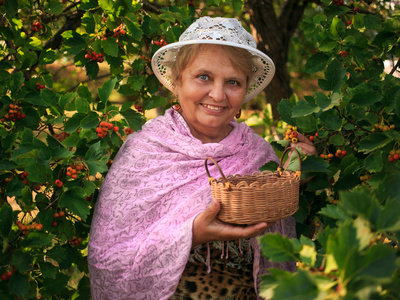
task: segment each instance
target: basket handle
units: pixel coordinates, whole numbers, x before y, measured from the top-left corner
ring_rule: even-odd
[[[205,166],[208,177],[208,179],[211,186],[211,182],[215,180],[210,174],[209,169],[208,171],[208,166],[207,161],[210,160],[213,162],[213,163],[217,168],[224,182],[225,187],[227,190],[231,190],[230,182],[227,180],[222,170],[216,161],[211,157],[207,157],[205,160]]]
[[[279,164],[278,168],[277,169],[279,175],[283,174],[282,173],[283,165],[283,159],[286,153],[288,153],[289,150],[291,150],[290,154],[293,151],[297,154],[299,163],[299,169],[300,170],[296,171],[296,177],[297,175],[300,179],[301,171],[301,160],[300,155],[298,151],[295,147],[287,147],[282,154]]]

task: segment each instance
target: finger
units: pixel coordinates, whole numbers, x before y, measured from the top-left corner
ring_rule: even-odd
[[[209,205],[208,206],[202,214],[202,219],[207,222],[210,223],[215,219],[220,210],[220,205],[219,201],[213,198]]]

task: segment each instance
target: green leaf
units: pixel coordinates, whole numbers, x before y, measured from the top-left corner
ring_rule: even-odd
[[[380,279],[390,279],[397,268],[396,265],[396,260],[395,249],[389,247],[385,245],[377,244],[379,245],[373,245],[368,251],[364,259],[364,263],[360,272],[360,276],[366,276],[375,280]]]
[[[85,200],[84,197],[85,194],[82,188],[76,187],[71,189],[70,189],[63,193],[60,198],[59,202],[59,206],[61,207],[65,207],[72,211],[72,212],[80,217],[84,221],[85,221],[90,212],[90,209],[88,205],[88,201]]]
[[[386,134],[380,133],[372,133],[367,136],[367,137],[360,141],[358,151],[368,153],[385,146],[392,140],[385,135]]]
[[[319,85],[322,90],[329,91],[339,92],[339,91],[342,86],[344,82],[343,79],[344,79],[346,75],[346,71],[341,63],[336,60],[333,60],[328,66],[327,70],[325,72],[325,80],[323,79],[319,79],[318,82]]]
[[[11,79],[9,83],[9,87],[12,95],[16,95],[15,94],[21,87],[24,81],[24,77],[22,72],[18,71],[20,72],[18,72],[11,74]]]
[[[233,10],[239,13],[241,12],[243,5],[243,1],[241,0],[233,0],[232,3]]]
[[[114,6],[114,2],[111,0],[98,0],[98,3],[99,5],[103,10],[106,14],[114,14],[115,10]]]
[[[49,89],[41,89],[40,94],[40,96],[44,102],[47,102],[49,106],[55,106],[58,104],[59,100],[59,94],[58,94],[53,91]]]
[[[65,122],[65,126],[64,131],[71,134],[73,132],[80,126],[81,120],[87,115],[79,113],[75,113],[70,119]]]
[[[106,164],[109,158],[105,153],[104,149],[101,148],[101,144],[100,141],[91,146],[87,152],[84,158],[84,162],[88,167],[90,174],[94,176],[98,173],[103,173],[107,171],[108,171],[108,166],[107,168]]]
[[[114,88],[117,81],[117,78],[112,78],[105,82],[101,88],[98,88],[98,91],[99,97],[102,102],[106,102],[111,94]]]
[[[0,161],[0,170],[10,170],[14,169],[17,165],[15,162],[7,160],[4,160]]]
[[[273,292],[273,296],[271,300],[291,299],[296,300],[303,300],[318,299],[319,292],[318,288],[315,283],[307,272],[300,270],[296,274],[284,280],[277,285]],[[320,299],[324,299],[321,296]]]
[[[6,238],[9,236],[11,229],[13,221],[13,214],[11,206],[6,202],[5,202],[0,209],[0,235],[2,238]]]
[[[367,220],[374,224],[376,223],[376,219],[379,215],[379,205],[376,200],[371,197],[371,193],[365,188],[358,188],[351,191],[344,191],[340,192],[340,198],[344,209],[345,209],[350,213],[363,217]]]
[[[332,135],[329,139],[329,142],[333,145],[337,146],[341,146],[344,145],[345,141],[345,140],[343,136],[339,134],[334,134],[336,135]]]
[[[329,165],[323,158],[314,156],[307,156],[305,160],[303,161],[302,162],[301,171],[304,172],[328,172],[328,169]]]
[[[386,202],[382,209],[377,221],[376,226],[377,226],[377,230],[384,231],[395,232],[399,232],[400,230],[400,218],[398,218],[398,213],[400,210],[400,200],[398,199],[391,198],[386,201]]]
[[[32,261],[32,257],[29,253],[19,250],[15,252],[14,251],[12,258],[12,263],[20,272],[24,272],[30,270],[31,268]]]
[[[88,76],[93,80],[95,80],[97,77],[99,71],[99,67],[97,62],[95,61],[90,61],[85,65],[87,76]]]
[[[120,113],[125,119],[127,121],[130,128],[136,131],[140,130],[142,126],[143,118],[142,120],[142,115],[140,114],[136,111],[129,108],[125,110],[120,112]]]
[[[59,271],[57,267],[52,264],[48,262],[43,262],[39,264],[40,266],[40,270],[44,278],[50,278],[55,279],[57,274],[59,273]]]
[[[292,112],[292,116],[293,118],[306,116],[319,111],[321,109],[317,106],[302,100],[301,100],[299,101],[298,101],[296,106],[293,108]]]
[[[305,67],[305,71],[311,74],[318,72],[324,69],[325,69],[326,66],[330,57],[327,55],[321,52],[317,52],[310,57],[306,63]]]
[[[269,233],[258,239],[263,255],[272,261],[277,262],[282,262],[289,261],[298,260],[298,253],[300,245],[295,243],[294,240],[291,240],[279,234],[271,234]]]
[[[78,112],[81,113],[87,113],[90,109],[90,107],[88,101],[86,99],[79,97],[78,96],[75,100],[75,106]]]
[[[22,240],[21,243],[21,247],[27,247],[31,248],[38,247],[48,247],[52,245],[53,237],[54,239],[55,235],[47,233],[37,232],[30,232],[26,238],[27,239]]]
[[[364,18],[365,15],[363,14],[355,14],[353,17],[353,25],[355,29],[363,29],[365,27]]]
[[[90,111],[86,117],[82,119],[81,124],[82,129],[89,129],[97,127],[97,126],[99,122],[99,116],[96,112],[92,111]]]
[[[86,49],[87,45],[86,41],[83,35],[82,35],[75,31],[67,31],[62,34],[62,36],[64,39],[63,43],[63,47],[67,49],[69,55],[76,55],[82,51]]]
[[[68,284],[69,279],[70,281],[70,276],[67,275],[63,273],[57,273],[56,278],[54,279],[50,278],[46,278],[43,280],[43,284],[46,292],[47,293],[51,295],[60,295],[64,289],[65,289]]]
[[[360,106],[368,106],[376,103],[382,100],[383,96],[379,93],[376,91],[372,90],[368,90],[368,91],[361,92],[356,94],[350,99],[350,103],[352,103],[356,104]]]
[[[320,214],[330,217],[330,218],[345,221],[343,220],[349,219],[349,216],[343,208],[339,206],[329,204],[321,209]]]
[[[10,292],[15,294],[23,298],[28,293],[29,289],[29,278],[28,276],[17,271],[13,275],[10,280],[9,284],[10,288]],[[7,1],[10,2],[12,1]]]
[[[43,65],[48,64],[52,64],[57,58],[55,51],[54,51],[50,49],[46,49],[46,50],[41,52],[39,58],[39,64]]]
[[[109,38],[101,41],[101,44],[105,54],[106,54],[113,57],[118,57],[118,45],[115,38]]]
[[[95,20],[92,13],[90,12],[86,12],[82,18],[81,20],[82,24],[82,25],[85,29],[87,33],[94,33],[95,31]]]
[[[289,99],[282,99],[279,103],[277,108],[279,113],[281,117],[281,120],[289,124],[294,125],[295,123],[291,116],[292,115],[292,111],[294,106]]]
[[[379,172],[382,170],[383,166],[383,160],[382,158],[383,154],[381,150],[376,150],[378,151],[375,151],[369,155],[367,157],[364,161],[364,165],[366,170],[372,173]]]
[[[128,31],[128,34],[133,37],[134,40],[139,41],[142,39],[143,32],[141,29],[139,24],[126,19],[125,23],[127,27]]]
[[[40,50],[38,51],[42,50],[42,44],[41,40],[35,37],[30,37],[28,40],[28,41],[27,45],[29,49],[36,50]]]

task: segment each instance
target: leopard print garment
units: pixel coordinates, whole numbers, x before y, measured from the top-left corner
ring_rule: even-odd
[[[256,300],[257,296],[254,287],[254,281],[252,273],[253,268],[251,256],[249,253],[249,245],[247,241],[242,241],[241,246],[243,254],[237,242],[230,242],[228,245],[229,250],[226,249],[226,243],[216,242],[210,244],[210,252],[211,272],[207,273],[207,266],[205,260],[207,256],[207,246],[205,245],[192,250],[189,260],[186,266],[176,291],[170,300],[200,300],[204,299],[239,300]],[[224,249],[224,257],[221,256]],[[225,255],[228,254],[228,259]]]

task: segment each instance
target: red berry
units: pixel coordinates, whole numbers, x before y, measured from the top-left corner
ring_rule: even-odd
[[[346,155],[347,153],[346,149],[345,151],[344,149],[341,153],[341,155],[342,157]]]
[[[399,155],[397,153],[393,155],[393,158],[394,160],[398,160],[399,159]]]
[[[119,127],[118,126],[114,126],[113,129],[116,133],[117,132],[119,131]]]
[[[63,186],[63,182],[58,179],[55,181],[55,183],[58,187],[62,187]]]
[[[394,160],[391,154],[390,156],[389,154],[388,159],[389,162],[393,162]]]
[[[7,275],[8,274],[2,274],[1,277],[2,282],[3,281],[7,281],[9,279]]]
[[[309,139],[310,141],[314,141],[314,136],[310,136]]]
[[[53,221],[52,224],[53,227],[55,227],[59,224],[55,221]]]

